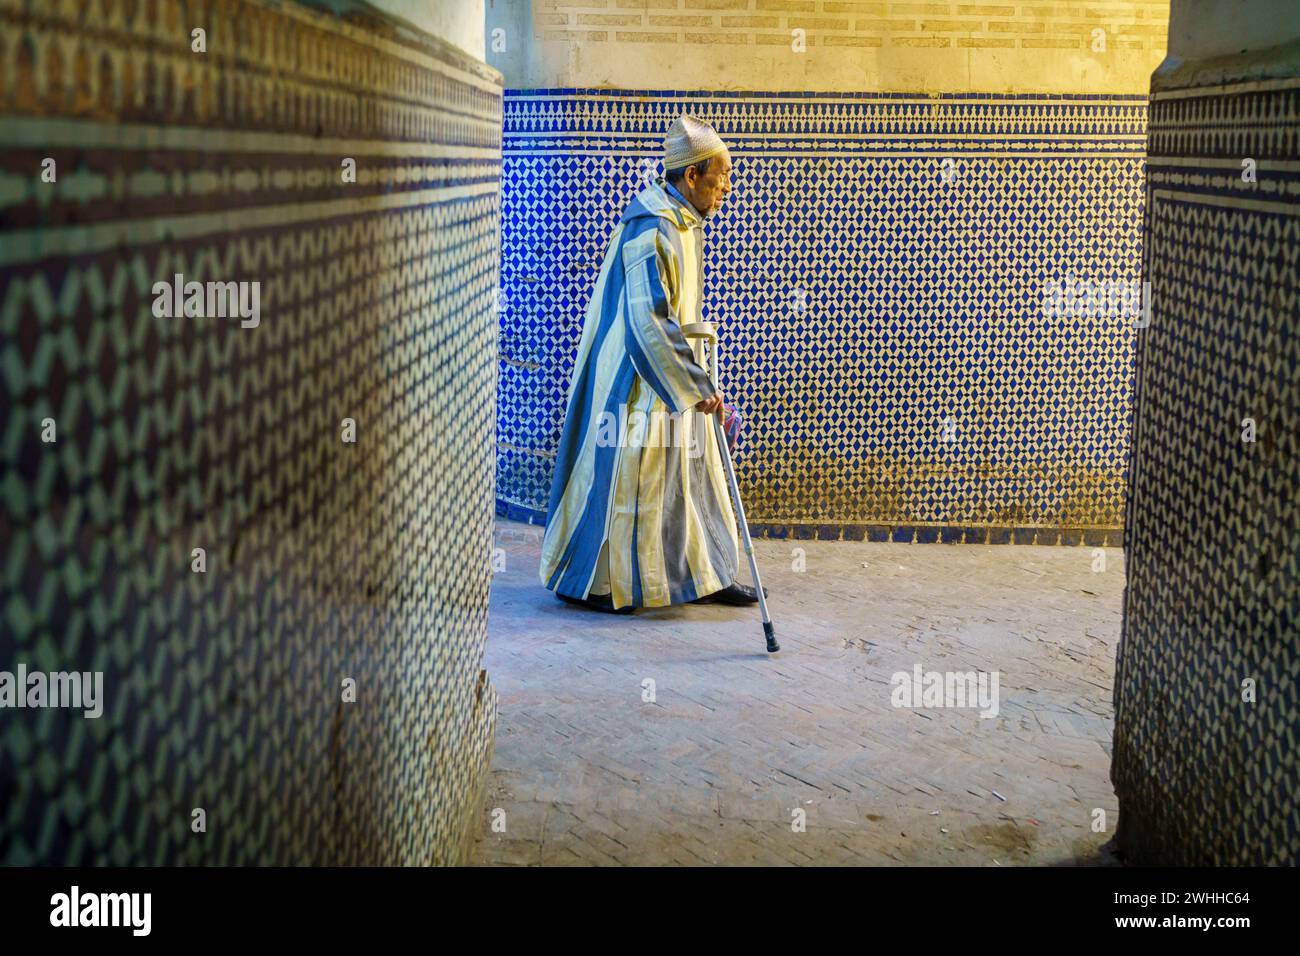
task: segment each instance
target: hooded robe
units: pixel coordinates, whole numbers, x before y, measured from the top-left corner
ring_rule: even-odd
[[[577,598],[609,593],[614,607],[655,607],[687,602],[725,588],[735,580],[738,568],[737,528],[713,423],[693,406],[716,393],[694,346],[683,337],[680,327],[702,321],[702,217],[672,186],[660,179],[643,190],[625,210],[612,236],[586,312],[550,494],[540,570],[541,583],[560,594]]]

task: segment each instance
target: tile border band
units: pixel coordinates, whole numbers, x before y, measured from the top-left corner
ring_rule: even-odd
[[[185,241],[230,231],[232,212],[224,210],[205,214],[118,221],[91,225],[71,225],[54,229],[25,229],[8,233],[4,244],[0,246],[0,266],[36,262],[48,257],[81,255],[100,252],[119,245],[135,247],[166,241]],[[494,181],[479,184],[404,192],[311,203],[298,202],[239,210],[240,229],[251,229],[288,225],[386,210],[423,206],[495,194],[499,184]]]

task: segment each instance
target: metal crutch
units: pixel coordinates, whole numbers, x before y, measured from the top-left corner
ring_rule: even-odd
[[[758,599],[767,649],[770,654],[780,650],[769,614],[744,510],[739,491],[729,447],[718,414],[709,415],[713,422],[715,434],[728,482],[745,551],[747,555]],[[700,322],[682,326],[683,337],[701,340],[701,353],[698,357],[716,388],[718,383],[717,364],[717,333],[712,323]]]

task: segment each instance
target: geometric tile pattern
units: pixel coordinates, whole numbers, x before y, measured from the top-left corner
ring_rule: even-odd
[[[733,194],[707,228],[705,316],[721,328],[723,389],[747,417],[737,470],[747,512],[760,533],[829,536],[883,535],[898,540],[1101,542],[1121,527],[1135,322],[1124,314],[1044,316],[1042,298],[1052,280],[1134,282],[1139,279],[1146,97],[1096,96],[697,93],[671,91],[507,90],[505,108],[498,472],[499,510],[534,519],[545,506],[584,309],[607,241],[621,210],[658,166],[663,133],[673,117],[687,110],[714,123],[733,151]]]
[[[1125,525],[1127,564],[1126,610],[1115,683],[1116,731],[1112,776],[1120,803],[1119,844],[1135,862],[1174,865],[1300,865],[1300,429],[1300,168],[1300,78],[1252,61],[1250,77],[1152,84],[1145,267],[1152,286],[1152,321],[1138,338],[1130,496]],[[1243,172],[1243,159],[1255,162],[1255,183]],[[1246,418],[1254,421],[1255,441],[1244,440]],[[1253,681],[1253,701],[1243,687]]]
[[[0,862],[7,864],[429,864],[459,860],[491,748],[496,696],[481,667],[490,579],[501,104],[499,78],[488,68],[361,10],[346,19],[273,3],[219,0],[182,15],[180,3],[57,5],[35,20],[9,5],[0,8],[0,229],[0,488],[0,670],[103,671],[105,706],[97,721],[62,709],[0,710]],[[260,282],[260,325],[243,329],[236,318],[155,317],[153,285],[178,273],[190,281]],[[175,41],[179,23],[207,27],[207,57]],[[42,158],[56,159],[57,182],[41,183]],[[206,549],[206,573],[192,571],[192,548]],[[191,832],[194,808],[206,811],[206,833]],[[56,442],[41,440],[45,418],[56,422]],[[356,160],[356,182],[343,181],[344,159]],[[355,421],[355,442],[344,442],[343,419]],[[344,700],[344,679],[355,681],[355,702]]]

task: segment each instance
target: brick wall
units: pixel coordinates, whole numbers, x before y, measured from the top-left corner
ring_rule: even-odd
[[[967,92],[1132,92],[1145,88],[1147,76],[1165,55],[1168,3],[1161,0],[1102,0],[1072,3],[995,3],[808,0],[533,0],[530,17],[509,18],[502,0],[489,9],[488,28],[500,27],[505,50],[489,51],[489,62],[505,72],[507,87],[646,87],[645,70],[670,69],[674,76],[652,85],[686,89],[787,89]],[[511,47],[511,32],[527,33]]]

